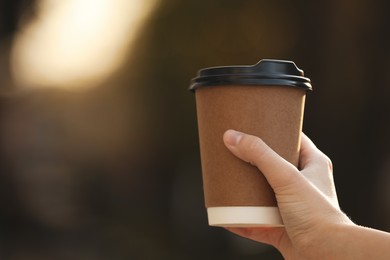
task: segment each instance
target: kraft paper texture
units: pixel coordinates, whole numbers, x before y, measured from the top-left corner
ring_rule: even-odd
[[[297,167],[298,163],[300,144],[300,133],[302,129],[303,114],[306,91],[300,88],[284,86],[213,86],[211,87],[203,87],[196,90],[196,99],[203,181],[206,207],[231,206],[277,206],[274,193],[262,174],[257,168],[235,157],[225,146],[222,139],[225,131],[229,129],[233,129],[255,135],[260,137],[281,156]]]

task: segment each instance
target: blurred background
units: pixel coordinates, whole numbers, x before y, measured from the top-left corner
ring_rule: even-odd
[[[239,238],[219,228],[208,227],[203,199],[194,95],[188,91],[190,81],[200,68],[223,65],[251,65],[263,58],[292,59],[312,81],[314,91],[307,96],[304,130],[333,161],[337,188],[342,209],[358,224],[390,231],[390,102],[390,28],[387,1],[371,0],[354,1],[222,0],[209,1],[149,0],[0,0],[0,258],[8,259],[282,259],[278,252],[270,247]]]

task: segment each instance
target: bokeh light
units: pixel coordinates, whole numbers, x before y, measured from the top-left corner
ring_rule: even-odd
[[[336,185],[342,209],[358,224],[390,231],[389,176],[390,141],[389,98],[390,44],[387,0],[339,1],[299,1],[217,0],[208,2],[196,0],[0,0],[0,258],[16,260],[33,259],[119,259],[224,259],[228,260],[283,259],[272,247],[243,239],[222,229],[209,227],[204,206],[197,131],[195,97],[188,89],[190,81],[200,68],[223,65],[251,65],[264,58],[293,60],[312,81],[313,91],[306,98],[304,132],[333,160]]]
[[[157,0],[71,0],[67,1],[41,0],[38,5],[37,18],[22,30],[16,37],[13,49],[12,60],[14,78],[18,85],[26,88],[37,87],[62,87],[69,88],[93,86],[109,77],[123,62],[144,21],[157,4]]]

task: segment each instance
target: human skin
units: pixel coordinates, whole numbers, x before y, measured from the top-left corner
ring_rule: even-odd
[[[223,140],[228,149],[237,157],[257,167],[262,172],[273,189],[275,193],[279,209],[284,223],[284,227],[226,228],[237,235],[263,243],[270,244],[279,250],[285,259],[390,259],[390,234],[385,232],[355,225],[342,211],[339,206],[333,179],[333,168],[330,159],[316,147],[310,139],[302,133],[301,138],[300,160],[298,169],[281,157],[263,142],[260,138],[232,130],[227,130],[224,135]]]

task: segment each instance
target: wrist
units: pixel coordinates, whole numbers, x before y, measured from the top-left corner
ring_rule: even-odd
[[[341,259],[345,260],[374,259],[387,259],[390,254],[390,234],[385,232],[357,225],[352,223],[348,223],[336,224],[329,228],[327,232],[325,244],[320,245],[321,250],[315,259]]]
[[[331,225],[326,232],[326,240],[321,248],[322,248],[322,255],[326,257],[322,258],[317,259],[349,259],[346,254],[350,254],[350,249],[347,248],[350,246],[351,235],[351,231],[356,229],[359,227],[355,224],[351,222],[349,223],[340,223]]]
[[[342,214],[337,214],[333,215],[333,218],[324,220],[324,218],[320,218],[317,222],[316,227],[309,231],[303,244],[301,244],[300,251],[302,253],[303,259],[347,259],[343,257],[343,252],[346,248],[345,243],[349,243],[347,241],[351,239],[350,234],[350,230],[359,227],[351,221],[344,213],[338,212]]]

